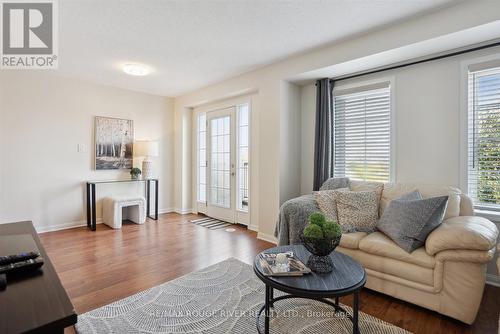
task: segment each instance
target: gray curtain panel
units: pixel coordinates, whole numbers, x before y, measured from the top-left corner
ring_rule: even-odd
[[[334,155],[333,138],[333,92],[333,80],[326,78],[317,81],[316,86],[317,87],[316,108],[315,138],[314,159],[314,175],[313,190],[317,191],[326,180],[333,176],[333,159]]]

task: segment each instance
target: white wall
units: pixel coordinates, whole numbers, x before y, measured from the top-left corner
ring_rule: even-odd
[[[314,174],[314,156],[315,134],[316,101],[316,88],[314,83],[306,86],[301,87],[301,139],[302,137],[301,146],[301,166],[300,189],[301,194],[309,194],[313,192]]]
[[[281,81],[281,98],[282,104],[280,118],[280,127],[279,131],[280,137],[280,156],[279,160],[280,172],[280,204],[291,198],[297,197],[300,193],[301,159],[301,102],[300,87],[289,82]]]
[[[173,206],[173,99],[128,91],[55,76],[42,71],[2,71],[0,78],[0,147],[1,165],[0,222],[4,223],[22,220],[32,220],[38,231],[81,224],[85,221],[85,204],[84,181],[99,179],[129,178],[128,172],[108,171],[94,171],[93,124],[95,115],[129,119],[134,120],[135,139],[160,140],[160,157],[155,158],[155,173],[160,179],[159,209],[170,210]],[[99,198],[108,194],[143,190],[136,185],[102,185],[97,188]],[[78,144],[85,144],[89,148],[87,153],[77,152]],[[101,210],[98,205],[97,211],[100,218]],[[140,167],[141,161],[133,161]]]
[[[257,218],[259,225],[259,237],[267,239],[272,238],[280,203],[295,191],[288,192],[288,186],[280,184],[281,180],[289,180],[281,175],[286,170],[280,166],[281,150],[292,144],[280,142],[288,136],[279,134],[282,130],[282,117],[286,112],[287,101],[293,100],[283,88],[282,82],[299,74],[381,53],[473,27],[500,19],[500,2],[482,0],[459,3],[455,6],[423,16],[417,17],[350,40],[306,53],[283,61],[212,85],[181,96],[176,97],[175,104],[176,119],[190,107],[236,96],[249,91],[257,91],[259,95],[259,121],[260,145],[254,148],[261,164],[255,167],[259,169],[259,213]],[[183,164],[182,159],[184,150],[190,149],[181,130],[176,130],[176,145],[183,145],[176,148],[175,190],[176,202],[181,206],[181,210],[190,209],[191,202],[181,200],[191,192],[191,177],[183,177],[191,174],[191,165]],[[284,193],[280,194],[281,189]]]

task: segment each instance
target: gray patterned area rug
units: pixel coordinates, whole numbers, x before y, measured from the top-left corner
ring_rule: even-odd
[[[233,258],[222,262],[136,294],[79,316],[76,328],[79,334],[96,333],[229,333],[239,334],[256,333],[256,315],[264,301],[264,285],[255,275],[251,266]],[[275,312],[270,325],[272,334],[341,333],[352,333],[352,324],[349,319],[334,314],[331,307],[318,302],[300,299],[289,299],[275,303]],[[360,312],[360,332],[364,334],[372,333],[381,334],[405,334],[409,332],[364,313]],[[352,312],[348,306],[343,306],[347,311]],[[275,297],[280,294],[276,290]]]

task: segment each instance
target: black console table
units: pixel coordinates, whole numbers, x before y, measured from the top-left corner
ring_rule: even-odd
[[[51,333],[64,333],[64,328],[72,326],[77,323],[77,314],[57,274],[55,269],[38,236],[31,222],[17,222],[19,223],[0,224],[0,255],[16,254],[21,252],[38,251],[44,260],[43,266],[36,271],[28,274],[7,276],[7,286],[5,290],[0,290],[0,334],[37,333],[44,334]]]
[[[146,213],[147,217],[158,221],[158,195],[159,179],[148,179],[142,180],[124,179],[122,180],[109,180],[87,181],[86,188],[87,216],[87,227],[94,231],[96,230],[96,185],[101,184],[124,183],[145,183],[146,203]],[[151,216],[150,208],[151,190],[151,185],[152,181],[155,185],[155,215]]]

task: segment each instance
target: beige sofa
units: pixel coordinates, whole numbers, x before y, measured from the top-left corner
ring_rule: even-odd
[[[365,268],[368,276],[366,287],[438,312],[469,324],[474,322],[481,300],[485,283],[486,265],[494,255],[498,231],[495,225],[487,219],[475,216],[471,200],[454,187],[411,184],[385,184],[382,192],[379,211],[380,216],[391,200],[411,191],[418,189],[424,198],[443,195],[449,196],[444,222],[428,236],[424,246],[409,254],[381,232],[376,232],[369,234],[362,232],[344,234],[337,250],[358,260]],[[351,190],[359,191],[373,188],[373,184],[361,182],[351,181]]]

